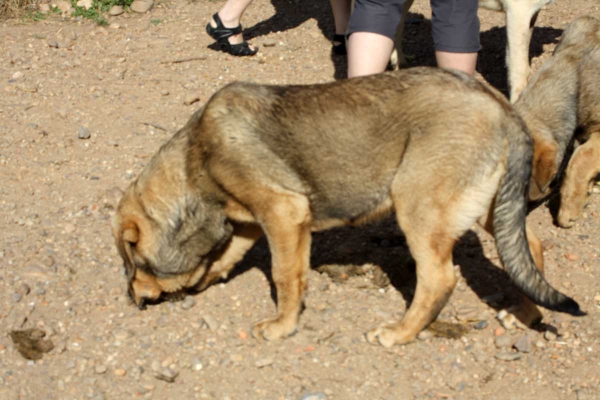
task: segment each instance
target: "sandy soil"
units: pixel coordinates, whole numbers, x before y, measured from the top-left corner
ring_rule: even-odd
[[[6,21],[0,25],[0,263],[0,399],[124,399],[128,398],[183,399],[404,399],[437,398],[468,399],[595,399],[600,397],[600,305],[599,272],[600,196],[595,195],[582,220],[569,231],[555,227],[549,207],[540,206],[530,217],[545,246],[547,278],[557,287],[574,297],[590,315],[579,319],[545,311],[545,324],[536,330],[503,329],[496,318],[498,310],[516,303],[520,296],[500,269],[492,238],[476,230],[466,235],[454,251],[460,283],[439,318],[445,325],[421,335],[421,341],[388,349],[367,344],[363,335],[369,328],[401,315],[414,290],[414,268],[400,232],[391,220],[359,228],[338,230],[315,234],[306,311],[302,315],[299,334],[281,342],[261,343],[248,336],[250,325],[275,310],[268,279],[269,254],[265,241],[259,243],[237,269],[236,276],[180,303],[163,303],[140,313],[127,299],[121,262],[110,235],[110,218],[120,194],[159,147],[221,86],[236,79],[276,84],[325,82],[345,76],[345,58],[331,55],[332,18],[328,1],[256,0],[244,18],[249,38],[262,49],[256,58],[236,58],[213,50],[203,27],[222,2],[160,1],[147,15],[127,14],[111,19],[111,27],[54,16],[39,22]],[[539,16],[532,44],[532,65],[537,68],[549,57],[563,28],[577,15],[600,15],[600,3],[586,0],[558,0]],[[498,88],[506,92],[504,15],[481,10],[483,47],[479,71]],[[411,11],[423,21],[408,25],[406,49],[413,65],[433,65],[428,1],[418,0]],[[24,359],[17,350],[10,331],[35,328],[44,331],[55,347],[36,361]]]

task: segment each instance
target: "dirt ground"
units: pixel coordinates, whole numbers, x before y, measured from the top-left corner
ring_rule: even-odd
[[[0,399],[125,399],[129,398],[182,399],[409,399],[432,398],[471,399],[600,399],[600,249],[600,196],[596,194],[581,221],[571,230],[558,229],[546,204],[529,215],[544,244],[548,281],[579,301],[588,316],[577,318],[545,311],[545,323],[536,330],[503,329],[496,317],[498,311],[518,302],[519,294],[501,271],[492,238],[478,231],[468,233],[455,249],[455,264],[461,277],[452,298],[438,319],[445,324],[426,332],[412,344],[386,349],[366,343],[363,333],[384,321],[400,317],[415,288],[414,268],[401,234],[390,219],[364,227],[330,231],[314,235],[310,287],[298,334],[283,341],[262,344],[248,335],[251,324],[275,311],[268,278],[269,254],[264,240],[253,249],[232,278],[180,303],[162,303],[140,312],[127,299],[121,264],[110,233],[110,219],[120,195],[157,149],[219,88],[235,79],[276,84],[325,82],[345,77],[345,58],[331,55],[332,16],[327,0],[256,0],[244,17],[248,37],[261,48],[258,56],[240,59],[212,50],[203,26],[222,2],[159,1],[148,14],[126,14],[110,19],[111,27],[101,27],[89,21],[51,17],[39,22],[6,21],[0,25],[0,272]],[[600,16],[598,0],[559,0],[541,13],[534,33],[531,53],[534,70],[549,57],[563,28],[577,15]],[[495,86],[506,92],[504,15],[480,10],[483,49],[478,70]],[[417,0],[407,29],[405,50],[413,65],[433,65],[429,2]],[[54,346],[37,360],[26,360],[18,351],[10,331],[35,328],[43,331]]]

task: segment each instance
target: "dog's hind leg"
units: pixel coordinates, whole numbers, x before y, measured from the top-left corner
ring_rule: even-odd
[[[510,100],[513,104],[518,98],[526,86],[530,76],[529,48],[534,26],[539,12],[536,6],[532,5],[530,1],[513,1],[508,3],[508,7],[506,11],[507,44],[506,57],[506,63],[508,70],[508,79],[510,90]]]
[[[309,268],[311,237],[311,216],[308,199],[304,196],[290,192],[283,192],[276,191],[265,196],[262,192],[263,199],[259,209],[252,210],[264,231],[267,237],[272,257],[272,276],[277,292],[277,314],[275,318],[263,320],[254,326],[252,332],[254,337],[272,340],[285,337],[295,333],[301,308],[303,295],[306,287],[306,275]]]
[[[367,340],[372,343],[378,342],[385,347],[389,347],[395,344],[404,344],[413,340],[421,330],[434,320],[449,298],[456,284],[456,277],[452,260],[452,250],[457,239],[444,219],[445,214],[442,209],[435,209],[435,206],[429,207],[397,205],[396,209],[398,222],[405,235],[411,252],[416,262],[417,285],[414,298],[407,312],[401,321],[376,328],[367,333]],[[420,198],[416,201],[424,200]]]
[[[573,154],[567,168],[565,177],[560,190],[561,198],[561,204],[557,219],[560,226],[564,228],[572,227],[575,222],[580,216],[588,200],[593,187],[595,178],[600,174],[600,129],[596,132],[592,133],[589,140],[577,148]]]

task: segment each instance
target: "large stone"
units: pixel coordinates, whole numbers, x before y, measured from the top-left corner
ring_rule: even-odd
[[[153,0],[134,0],[130,7],[132,11],[139,13],[145,13],[151,9],[153,5]]]
[[[116,5],[112,7],[111,8],[108,13],[109,13],[110,16],[117,16],[123,14],[124,10],[123,6],[117,5]]]

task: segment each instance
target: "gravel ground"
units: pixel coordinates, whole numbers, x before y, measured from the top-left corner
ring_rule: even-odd
[[[315,234],[309,292],[298,335],[273,343],[258,342],[248,335],[251,324],[276,310],[270,295],[268,248],[261,240],[229,279],[179,303],[163,303],[140,313],[127,299],[121,263],[111,237],[110,219],[120,195],[157,149],[219,88],[235,79],[278,84],[324,82],[344,77],[345,59],[331,55],[332,16],[327,1],[256,0],[244,17],[249,36],[262,49],[255,58],[236,58],[213,50],[203,27],[222,2],[159,1],[148,14],[127,13],[110,19],[110,27],[100,27],[89,21],[51,16],[41,22],[6,21],[0,25],[0,225],[0,355],[0,399],[123,399],[127,398],[274,399],[576,399],[598,399],[600,391],[600,307],[599,272],[600,196],[594,195],[581,221],[569,231],[555,227],[549,207],[541,206],[529,216],[544,243],[548,281],[578,300],[589,316],[577,318],[545,311],[545,324],[534,330],[501,327],[496,314],[517,302],[520,296],[501,270],[492,238],[477,230],[468,233],[454,250],[459,284],[435,325],[412,344],[386,349],[366,343],[364,332],[378,324],[401,316],[414,290],[414,267],[403,239],[391,219],[360,228],[341,229]],[[558,0],[540,14],[531,50],[534,70],[549,57],[562,30],[577,14],[600,16],[598,1]],[[504,15],[481,11],[483,46],[479,68],[484,77],[505,92]],[[424,19],[407,27],[405,50],[414,65],[433,65],[428,1],[416,0],[411,17]],[[16,349],[22,345],[39,360],[26,360]],[[36,329],[20,336],[11,331]]]

